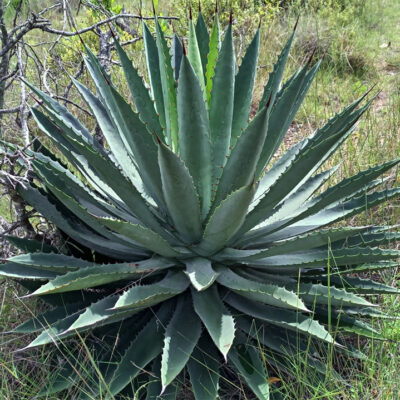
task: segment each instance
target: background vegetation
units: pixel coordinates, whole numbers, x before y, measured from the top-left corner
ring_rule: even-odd
[[[381,90],[368,114],[361,121],[356,132],[331,161],[332,165],[341,162],[338,180],[370,165],[398,157],[400,153],[400,80],[400,11],[397,0],[330,0],[254,1],[234,0],[219,2],[222,20],[226,20],[232,6],[234,17],[234,28],[237,39],[237,53],[239,58],[262,17],[263,21],[260,56],[255,98],[259,100],[270,69],[296,20],[300,16],[296,42],[289,63],[287,74],[291,73],[315,50],[318,58],[324,56],[322,67],[305,102],[289,132],[285,142],[287,148],[313,131],[331,116],[375,84]],[[298,360],[291,359],[293,379],[288,375],[277,375],[272,383],[277,397],[292,399],[400,399],[400,383],[397,376],[400,365],[399,348],[400,320],[375,321],[379,327],[391,340],[385,342],[365,341],[354,343],[368,353],[368,360],[362,362],[332,357],[331,363],[347,380],[340,385],[330,380],[318,384],[301,369]],[[17,47],[10,55],[9,72],[20,69],[27,80],[66,101],[72,110],[90,125],[90,121],[76,92],[68,86],[69,75],[78,75],[86,84],[90,83],[80,63],[80,45],[78,36],[64,36],[38,28],[26,34],[21,41],[21,55],[18,59]],[[29,342],[31,338],[0,333],[0,399],[33,399],[49,376],[46,361],[52,356],[51,351],[13,352]],[[92,0],[70,2],[71,15],[66,19],[62,8],[53,8],[45,15],[55,30],[71,31],[71,16],[80,30],[118,13],[151,15],[151,3],[147,1]],[[15,112],[0,113],[2,139],[26,144],[39,133],[30,117],[26,105],[33,102],[19,80],[11,78],[5,81],[7,88],[1,109],[19,109]],[[3,183],[5,193],[0,199],[3,232],[16,234],[34,228],[29,234],[52,240],[51,227],[35,215],[26,215],[30,210],[13,201],[12,186]],[[24,291],[11,281],[2,281],[0,288],[0,331],[7,331],[24,319],[30,316],[38,305],[17,299]],[[0,2],[4,15],[4,22],[9,29],[47,7],[51,7],[56,2],[37,0]],[[186,0],[171,2],[160,0],[156,4],[158,14],[180,18],[173,21],[164,20],[163,28],[168,35],[174,29],[181,35],[185,34],[188,4]],[[119,20],[126,26],[118,25],[118,31],[122,41],[133,42],[126,46],[137,64],[144,67],[141,52],[143,45],[140,40],[139,19],[131,18]],[[365,214],[357,222],[364,224],[396,224],[399,219],[398,203],[393,202]],[[84,41],[102,55],[102,41],[107,41],[108,26],[104,24],[99,31],[95,29],[82,35]],[[397,298],[389,296],[381,300],[384,311],[395,316],[400,314],[400,304]],[[246,391],[233,382],[226,385],[226,398],[247,399]],[[112,75],[118,76],[121,70],[114,63],[113,49],[109,48],[104,54],[104,65]],[[212,19],[215,4],[207,0],[201,3],[207,23]],[[387,283],[395,283],[398,272],[394,270],[379,277]],[[2,248],[3,258],[16,251],[3,241]],[[398,186],[397,171],[390,179],[391,185]],[[29,129],[29,137],[22,136],[25,121]],[[8,171],[8,164],[3,164],[0,171]]]

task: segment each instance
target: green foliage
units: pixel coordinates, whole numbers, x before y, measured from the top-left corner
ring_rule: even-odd
[[[377,294],[398,293],[397,289],[366,279],[348,276],[350,272],[392,267],[400,252],[372,246],[391,244],[400,235],[387,232],[391,227],[328,228],[334,223],[400,195],[399,188],[375,190],[383,181],[377,178],[398,163],[399,159],[368,169],[324,191],[319,190],[336,168],[315,174],[347,138],[370,103],[360,106],[365,96],[344,109],[314,134],[292,147],[276,161],[272,159],[303,100],[321,63],[310,60],[282,85],[282,77],[293,35],[283,50],[266,85],[257,115],[249,120],[257,57],[259,32],[251,43],[236,75],[232,29],[229,25],[220,47],[214,35],[194,25],[190,29],[188,55],[182,47],[182,58],[172,57],[162,30],[156,19],[156,41],[144,24],[145,47],[150,85],[150,96],[121,46],[117,48],[136,110],[120,95],[87,45],[85,61],[98,95],[74,80],[76,87],[92,111],[108,143],[109,150],[102,147],[87,129],[64,107],[31,85],[31,89],[42,101],[43,111],[31,110],[39,126],[84,178],[80,179],[55,158],[26,148],[36,174],[35,184],[17,189],[23,198],[73,240],[87,257],[82,259],[70,254],[57,254],[34,243],[20,243],[33,253],[11,258],[0,267],[0,275],[32,282],[29,296],[40,297],[54,308],[17,327],[16,332],[36,332],[39,336],[28,345],[29,349],[93,330],[104,338],[118,336],[118,345],[111,355],[98,350],[102,383],[88,387],[78,398],[112,398],[130,385],[137,387],[150,375],[140,373],[151,366],[148,398],[154,398],[160,390],[174,398],[181,374],[189,373],[196,399],[217,399],[219,384],[227,374],[223,358],[260,400],[269,398],[268,375],[264,360],[273,366],[299,346],[314,348],[303,364],[324,377],[323,348],[329,344],[345,352],[341,334],[383,338],[367,320],[380,314],[366,296]],[[90,382],[92,371],[71,369],[68,373],[69,382]],[[48,389],[53,393],[72,386],[64,383]],[[259,342],[264,346],[265,360],[255,351]],[[65,373],[65,366],[55,373],[56,380]],[[204,48],[213,53],[205,64]],[[206,47],[201,38],[211,40]],[[210,87],[210,97],[203,91]]]

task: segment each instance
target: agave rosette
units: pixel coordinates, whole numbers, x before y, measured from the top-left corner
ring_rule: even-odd
[[[310,60],[281,86],[283,73],[295,32],[290,36],[271,73],[255,116],[249,122],[261,32],[257,31],[240,65],[236,66],[231,22],[221,42],[217,15],[210,34],[200,13],[196,24],[190,19],[187,51],[175,34],[170,47],[156,18],[154,36],[143,22],[143,35],[147,64],[148,87],[116,39],[115,44],[133,101],[133,107],[120,94],[90,49],[86,47],[85,63],[95,85],[96,95],[76,79],[73,83],[85,101],[107,141],[106,149],[66,108],[35,87],[29,86],[42,103],[31,111],[39,127],[64,156],[63,162],[42,145],[39,151],[26,150],[35,172],[36,184],[18,187],[22,197],[60,230],[67,239],[63,253],[28,239],[9,238],[29,253],[12,257],[0,269],[0,274],[21,280],[30,290],[29,296],[39,296],[54,307],[17,327],[14,332],[39,333],[28,348],[66,339],[91,330],[111,346],[93,345],[99,368],[77,372],[79,364],[71,360],[59,370],[42,394],[50,394],[80,384],[87,387],[78,398],[96,398],[102,390],[108,398],[143,380],[143,370],[151,370],[146,399],[176,398],[180,383],[188,373],[196,400],[217,399],[224,358],[260,400],[268,398],[268,375],[256,347],[261,342],[270,365],[285,367],[285,358],[315,343],[346,349],[345,341],[338,345],[339,333],[380,337],[367,318],[383,316],[365,295],[380,293],[398,293],[397,289],[350,274],[393,267],[399,253],[385,246],[399,237],[387,227],[326,227],[399,195],[400,188],[377,190],[384,180],[379,177],[400,161],[394,160],[363,171],[319,192],[337,168],[317,172],[350,134],[370,103],[361,106],[364,96],[351,104],[311,135],[293,146],[275,162],[274,157],[321,64]],[[322,376],[326,369],[315,348],[306,365]],[[103,375],[100,386],[96,373]]]

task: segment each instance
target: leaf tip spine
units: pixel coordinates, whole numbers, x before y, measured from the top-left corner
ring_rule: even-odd
[[[109,30],[114,40],[116,40],[116,36],[114,32],[110,23],[111,22],[107,22],[107,24],[109,28]]]
[[[312,62],[317,49],[317,47],[314,47],[314,48],[311,54],[307,63],[309,66]]]
[[[229,24],[232,25],[233,23],[233,10],[231,7],[229,19]]]
[[[297,28],[300,17],[300,16],[299,14],[296,20],[295,24],[293,28],[293,32],[295,32]]]
[[[190,4],[189,9],[189,18],[191,21],[193,17],[192,12],[192,8]]]
[[[182,49],[183,55],[185,55],[186,57],[187,53],[185,43],[182,37]]]
[[[159,145],[163,144],[162,143],[162,142],[158,135],[156,134],[154,134]]]
[[[270,107],[272,96],[272,92],[269,96],[268,101],[267,100],[265,108],[268,109]]]

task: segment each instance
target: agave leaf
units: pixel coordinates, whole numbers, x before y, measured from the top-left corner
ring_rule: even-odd
[[[187,363],[198,341],[201,334],[201,323],[194,311],[190,299],[186,296],[181,296],[178,302],[173,316],[166,329],[161,365],[161,372],[162,392],[176,377],[183,369]]]
[[[400,289],[377,282],[370,279],[366,279],[355,277],[331,276],[331,284],[336,286],[345,288],[346,291],[353,292],[359,294],[400,294]],[[321,281],[327,282],[327,277],[321,277]]]
[[[124,218],[137,223],[137,219],[123,210],[109,204],[95,192],[85,185],[73,174],[68,170],[64,168],[57,162],[51,160],[38,153],[33,153],[32,155],[35,159],[32,164],[45,182],[49,181],[50,185],[69,196],[74,198],[82,207],[86,208],[89,213],[106,217],[115,216],[120,218]]]
[[[146,58],[146,62],[148,73],[151,91],[159,117],[162,128],[166,128],[166,120],[164,102],[160,69],[160,65],[157,44],[143,19],[142,27],[143,29],[143,38],[145,50]],[[163,137],[165,140],[165,136],[163,133]]]
[[[68,337],[73,335],[73,333],[64,334],[67,329],[77,320],[84,310],[85,309],[81,309],[73,313],[68,315],[64,318],[59,320],[50,326],[45,329],[31,342],[24,348],[26,349],[46,345],[44,344],[54,343]]]
[[[117,205],[120,200],[119,196],[116,193],[103,178],[99,172],[91,165],[89,164],[86,151],[89,151],[89,147],[87,147],[82,143],[79,142],[79,137],[70,137],[69,133],[67,128],[62,129],[38,109],[32,108],[31,111],[34,118],[39,128],[56,144],[63,154],[82,174],[92,185],[98,192]],[[95,157],[97,154],[91,150],[91,157]],[[104,163],[107,164],[107,160],[103,159]],[[102,158],[98,155],[100,160]]]
[[[281,208],[275,213],[271,212],[272,216],[260,224],[256,230],[246,235],[240,242],[242,246],[247,243],[254,243],[261,244],[255,239],[273,233],[295,223],[300,220],[328,207],[332,207],[352,198],[358,194],[367,192],[377,186],[384,183],[385,179],[370,180],[377,177],[385,171],[391,168],[398,163],[398,159],[393,161],[373,167],[354,176],[344,180],[328,189],[320,195],[304,203],[295,209],[297,194],[296,192],[286,200]],[[293,201],[292,214],[286,210],[286,204]],[[369,175],[371,179],[364,179]]]
[[[156,283],[145,285],[140,285],[134,286],[126,291],[119,297],[114,306],[113,310],[134,309],[150,306],[166,300],[179,294],[185,291],[189,285],[189,282],[184,273],[175,271],[176,272],[169,272],[164,279]]]
[[[293,290],[297,290],[298,296],[308,304],[312,305],[315,304],[324,304],[333,306],[338,308],[352,306],[374,306],[370,302],[345,290],[338,289],[332,285],[330,287],[319,284],[300,283],[296,284],[286,285],[286,288]]]
[[[273,209],[262,223],[258,225],[257,232],[257,237],[261,230],[260,228],[266,228],[262,229],[264,234],[266,230],[273,231],[288,223],[287,221],[293,216],[295,216],[299,213],[298,209],[303,207],[301,206],[308,203],[310,198],[324,183],[326,183],[338,168],[338,165],[333,168],[311,177],[303,184],[294,190],[282,201]]]
[[[235,58],[233,40],[232,25],[230,24],[225,35],[218,57],[216,64],[211,93],[209,108],[209,113],[211,140],[213,155],[213,178],[219,178],[226,161],[226,156],[228,155],[231,137],[231,132],[234,100],[235,78]],[[222,103],[225,106],[221,107]]]
[[[376,248],[356,248],[348,248],[331,250],[327,249],[323,250],[315,249],[282,255],[268,257],[250,261],[249,263],[257,268],[261,268],[267,270],[273,268],[279,268],[283,269],[287,267],[306,268],[326,268],[329,263],[332,267],[355,264],[370,263],[376,261],[395,259],[399,257],[400,251]]]
[[[171,49],[172,51],[172,66],[173,64],[174,75],[175,81],[178,81],[179,77],[180,68],[183,55],[183,48],[182,43],[178,36],[174,33],[173,36]]]
[[[23,254],[8,258],[8,261],[15,263],[29,266],[45,270],[65,273],[66,272],[88,267],[95,265],[93,262],[88,261],[78,258],[62,254],[48,253],[33,253],[29,254]]]
[[[200,240],[202,233],[200,203],[199,198],[191,176],[188,170],[179,157],[162,144],[160,143],[158,152],[158,156],[162,182],[162,187],[169,214],[171,217],[174,225],[177,230],[187,242],[192,243]]]
[[[131,61],[117,40],[114,37],[114,43],[118,53],[124,72],[130,91],[140,118],[145,124],[149,132],[153,133],[163,138],[163,133],[162,128],[147,87],[145,85],[143,78],[139,76],[137,69],[133,66]]]
[[[149,116],[142,116],[144,123],[140,120],[138,115],[133,111],[131,107],[116,90],[104,77],[100,69],[99,62],[89,48],[85,48],[88,55],[85,61],[97,89],[101,96],[125,146],[131,157],[138,166],[138,171],[146,188],[159,205],[163,205],[160,173],[157,162],[157,147],[154,140],[149,133],[156,129],[155,134],[160,132],[154,126],[154,119]],[[139,112],[144,113],[143,109],[152,105],[141,105],[136,104]],[[144,95],[138,93],[139,99],[139,104],[144,101]],[[125,70],[129,67],[124,65],[131,62],[126,60],[121,62],[124,66]],[[128,77],[128,82],[134,78],[130,74]],[[148,94],[147,90],[144,88],[146,95]]]
[[[233,116],[231,138],[231,146],[233,146],[238,138],[246,127],[248,123],[255,79],[257,68],[260,38],[260,29],[258,29],[243,58],[237,74],[235,78]]]
[[[75,331],[83,332],[96,327],[107,325],[123,320],[141,311],[143,309],[125,310],[113,310],[111,308],[119,297],[115,295],[111,295],[103,298],[87,307],[79,316],[79,317],[67,324],[63,324],[63,330],[59,332],[65,335],[73,335]]]
[[[203,16],[201,11],[199,11],[197,20],[196,22],[195,31],[201,59],[202,69],[205,76],[207,64],[207,57],[209,53],[209,43],[210,39],[207,27]]]
[[[269,115],[268,108],[263,110],[254,118],[240,137],[229,157],[219,182],[216,195],[214,200],[213,209],[227,196],[239,188],[251,184],[254,180],[255,168],[262,146],[266,139]]]
[[[181,386],[181,382],[176,379],[164,390],[162,395],[160,395],[162,388],[160,376],[161,364],[161,357],[157,357],[153,362],[152,367],[152,376],[150,376],[148,384],[146,387],[146,400],[176,400],[180,390]],[[154,378],[157,377],[157,379]]]
[[[352,307],[348,307],[340,309],[345,313],[348,314],[355,316],[361,316],[371,318],[393,319],[398,319],[399,317],[388,315],[386,314],[374,307],[364,307],[360,308]]]
[[[327,367],[322,362],[315,358],[318,354],[317,348],[306,338],[287,330],[282,330],[282,328],[277,328],[271,325],[248,320],[245,318],[237,318],[238,325],[246,334],[253,338],[259,343],[263,344],[266,356],[270,359],[277,360],[274,353],[283,354],[283,359],[291,359],[295,358],[297,362],[304,364],[308,368],[312,368],[315,372],[320,373],[325,377],[327,373]],[[335,373],[335,378],[340,379],[339,375]]]
[[[101,102],[88,88],[78,81],[73,78],[71,78],[76,88],[91,110],[95,117],[103,134],[107,141],[113,154],[118,156],[116,160],[124,172],[128,177],[134,177],[133,182],[134,183],[141,180],[135,166],[126,149],[114,123],[109,116],[107,111]]]
[[[270,122],[268,132],[268,141],[263,146],[256,170],[256,178],[260,177],[269,162],[281,143],[302,101],[296,102],[300,95],[304,98],[311,83],[321,63],[317,63],[310,71],[308,64],[301,69],[293,80],[274,104],[271,110]],[[309,72],[314,72],[310,76]]]
[[[382,335],[368,324],[358,319],[356,319],[347,315],[342,312],[338,312],[334,311],[329,313],[327,309],[323,308],[316,308],[316,314],[318,319],[325,323],[328,323],[329,319],[331,324],[339,331],[359,335],[370,338],[375,339],[385,340],[385,337]]]
[[[329,272],[333,275],[344,275],[358,273],[378,271],[399,266],[397,262],[375,262],[373,263],[367,263],[359,265],[351,266],[340,266]],[[324,274],[320,271],[314,271],[313,274],[311,270],[309,275],[325,275],[327,272],[326,270]]]
[[[166,240],[156,233],[144,226],[114,219],[108,218],[98,218],[97,220],[109,228],[129,238],[160,255],[167,257],[174,257],[179,256],[179,253],[172,248]]]
[[[26,321],[18,326],[11,331],[14,333],[33,333],[44,330],[54,324],[58,321],[65,318],[69,315],[73,314],[84,308],[85,304],[84,302],[77,302],[75,303],[68,303],[64,305],[55,307],[40,314]]]
[[[235,325],[233,317],[229,313],[224,306],[221,300],[216,286],[213,285],[205,291],[199,292],[192,289],[192,295],[194,303],[194,309],[204,324],[213,341],[225,359],[232,345],[235,334]]]
[[[188,52],[187,57],[196,75],[202,91],[205,98],[205,87],[204,76],[201,57],[197,38],[196,31],[192,18],[189,18],[189,31],[188,48]]]
[[[89,352],[97,355],[95,367],[92,360],[90,367],[81,372],[81,379],[84,383],[78,400],[91,400],[95,398],[101,397],[104,392],[107,392],[107,382],[109,382],[115,371],[121,358],[121,355],[125,353],[127,349],[131,344],[132,340],[155,315],[150,311],[141,313],[136,318],[131,318],[120,323],[98,329],[96,337],[94,339],[94,348],[89,346]],[[95,348],[100,345],[100,349]]]
[[[210,37],[209,50],[207,58],[207,64],[205,77],[206,79],[206,84],[207,104],[210,105],[211,94],[213,83],[213,79],[218,56],[220,47],[220,34],[219,21],[218,14],[216,13],[213,26]]]
[[[158,259],[150,259],[142,262],[118,264],[110,264],[98,265],[76,271],[68,272],[67,274],[57,277],[41,287],[28,296],[36,295],[40,295],[65,292],[77,290],[104,285],[113,282],[121,280],[139,278],[145,275],[149,275],[174,265],[173,261]]]
[[[307,338],[288,330],[276,327],[272,325],[249,319],[245,317],[237,317],[236,319],[238,327],[247,335],[268,348],[276,352],[286,355],[294,356],[298,352],[306,353],[308,351],[312,353],[314,349],[308,347],[313,345],[307,340]]]
[[[74,145],[77,150],[77,157],[83,164],[81,170],[97,188],[101,184],[107,184],[114,188],[112,193],[119,192],[116,200],[115,195],[109,194],[108,198],[114,199],[116,206],[122,203],[117,200],[122,200],[128,209],[140,215],[140,220],[148,226],[159,232],[165,233],[152,213],[144,199],[135,187],[129,182],[126,179],[112,162],[100,156],[100,154],[93,152],[93,149],[83,143],[81,144],[74,140]],[[55,125],[43,114],[33,109],[32,111],[41,129],[51,137],[55,130]]]
[[[4,238],[14,246],[19,249],[25,252],[31,253],[38,252],[52,253],[58,252],[56,248],[48,244],[43,241],[39,241],[35,239],[20,238],[16,236],[4,235]]]
[[[398,164],[400,160],[396,159],[376,166],[363,171],[349,178],[344,179],[339,183],[331,187],[309,202],[299,209],[296,216],[290,220],[290,225],[300,220],[318,212],[328,207],[331,207],[350,199],[362,191],[366,192],[372,188],[384,182],[384,179],[378,180],[373,180],[384,173],[386,171]]]
[[[179,147],[178,142],[178,121],[177,100],[174,76],[171,62],[171,58],[165,37],[157,19],[155,19],[156,30],[157,52],[158,50],[159,67],[164,105],[165,112],[166,130],[167,144],[172,146],[173,150],[177,151]]]
[[[93,217],[93,215],[89,214],[88,210],[72,197],[60,188],[58,184],[59,180],[53,173],[48,171],[45,167],[36,165],[38,164],[33,161],[34,168],[38,175],[46,185],[46,186],[57,199],[77,217],[94,231],[108,239],[112,240],[128,247],[132,247],[136,254],[146,255],[147,253],[146,249],[142,248],[135,243],[127,240],[109,231]]]
[[[334,246],[339,248],[344,246],[349,247],[361,247],[365,246],[372,247],[384,244],[384,245],[388,245],[397,242],[400,238],[400,232],[389,232],[367,233],[361,232],[355,235],[354,235],[334,244]]]
[[[183,56],[178,87],[179,132],[180,152],[180,156],[183,161],[189,170],[200,197],[202,214],[203,218],[207,215],[211,201],[211,158],[209,125],[206,107],[201,90],[194,71],[189,62],[186,56]]]
[[[233,293],[230,293],[225,296],[224,301],[239,311],[255,318],[260,319],[269,323],[280,327],[309,335],[330,343],[334,342],[333,338],[325,328],[316,321],[309,317],[296,312],[272,307],[250,300]]]
[[[199,340],[198,344],[194,350],[191,357],[188,362],[188,366],[192,387],[196,400],[215,400],[218,398],[219,380],[219,370],[220,366],[219,357],[215,347],[210,339],[206,335],[202,335]]]
[[[51,113],[52,117],[59,121],[73,132],[74,137],[81,142],[91,145],[95,150],[104,156],[106,154],[104,149],[92,134],[80,123],[78,119],[71,114],[66,108],[48,95],[34,86],[28,82],[24,81],[25,84],[43,101],[45,105],[47,110]]]
[[[339,204],[327,208],[279,231],[271,234],[267,236],[269,241],[276,241],[302,234],[342,220],[370,208],[396,197],[400,195],[400,191],[398,188],[394,188],[369,194],[362,194],[344,202],[339,202]]]
[[[309,311],[301,299],[296,294],[296,288],[287,289],[277,285],[257,282],[246,279],[237,274],[230,269],[225,267],[220,267],[216,270],[221,273],[217,278],[217,282],[236,293],[262,303],[268,304],[272,306],[303,311]]]
[[[243,227],[243,229],[249,230],[263,220],[273,209],[277,205],[304,179],[308,179],[328,156],[337,148],[337,144],[351,133],[355,123],[366,109],[365,107],[353,113],[343,121],[339,120],[337,128],[328,126],[326,129],[322,128],[317,134],[308,139],[304,147],[302,147],[294,161],[290,165],[289,167],[268,191],[253,210],[249,214]]]
[[[369,227],[350,227],[348,228],[332,228],[297,236],[296,237],[274,242],[270,242],[262,244],[257,243],[256,247],[269,247],[265,249],[241,250],[231,248],[227,248],[219,253],[219,259],[246,260],[254,260],[271,256],[289,254],[293,252],[309,250],[310,249],[333,244],[338,241],[342,242],[342,240],[350,237],[356,233],[366,231]]]
[[[270,73],[268,81],[264,89],[263,95],[258,108],[259,110],[263,109],[270,98],[273,105],[275,103],[275,99],[281,84],[285,67],[287,62],[288,56],[293,42],[296,26],[284,47],[279,55],[278,59],[274,65],[273,71]]]
[[[198,291],[202,291],[206,289],[212,285],[216,279],[219,273],[214,271],[210,260],[205,258],[196,257],[186,260],[185,259],[186,270],[185,272],[189,278],[192,284]]]
[[[279,179],[283,172],[287,170],[292,163],[296,157],[298,153],[304,146],[307,142],[306,140],[302,140],[294,145],[277,160],[268,171],[269,172],[265,173],[258,183],[255,195],[252,204],[251,209],[253,209],[255,204],[267,193],[270,187]]]
[[[205,228],[202,242],[198,245],[198,250],[210,254],[214,253],[225,245],[229,240],[237,231],[243,223],[247,209],[251,201],[254,191],[254,187],[252,185],[242,187],[231,194],[224,200],[220,204],[215,210],[211,216]]]
[[[154,359],[161,353],[163,346],[163,342],[165,326],[171,314],[171,303],[166,303],[157,311],[156,315],[143,329],[135,338],[122,357],[113,375],[109,381],[109,387],[110,391],[113,395],[119,392],[150,363]]]
[[[102,254],[108,255],[117,259],[132,260],[132,254],[134,254],[134,249],[122,245],[118,243],[114,243],[110,248],[110,241],[101,236],[97,235],[78,220],[71,218],[70,211],[66,212],[57,205],[50,201],[49,197],[41,192],[40,190],[31,186],[26,186],[24,189],[21,185],[18,189],[19,194],[32,206],[39,212],[44,215],[64,232],[72,237],[80,243]]]
[[[10,262],[6,262],[8,263],[0,264],[0,275],[5,277],[22,279],[31,280],[46,280],[55,278],[59,274],[55,272],[47,270],[43,270]]]
[[[237,337],[236,341],[229,354],[229,361],[232,363],[239,374],[246,382],[259,400],[269,400],[269,386],[264,364],[259,357],[259,351],[248,341],[244,335],[240,333]]]

